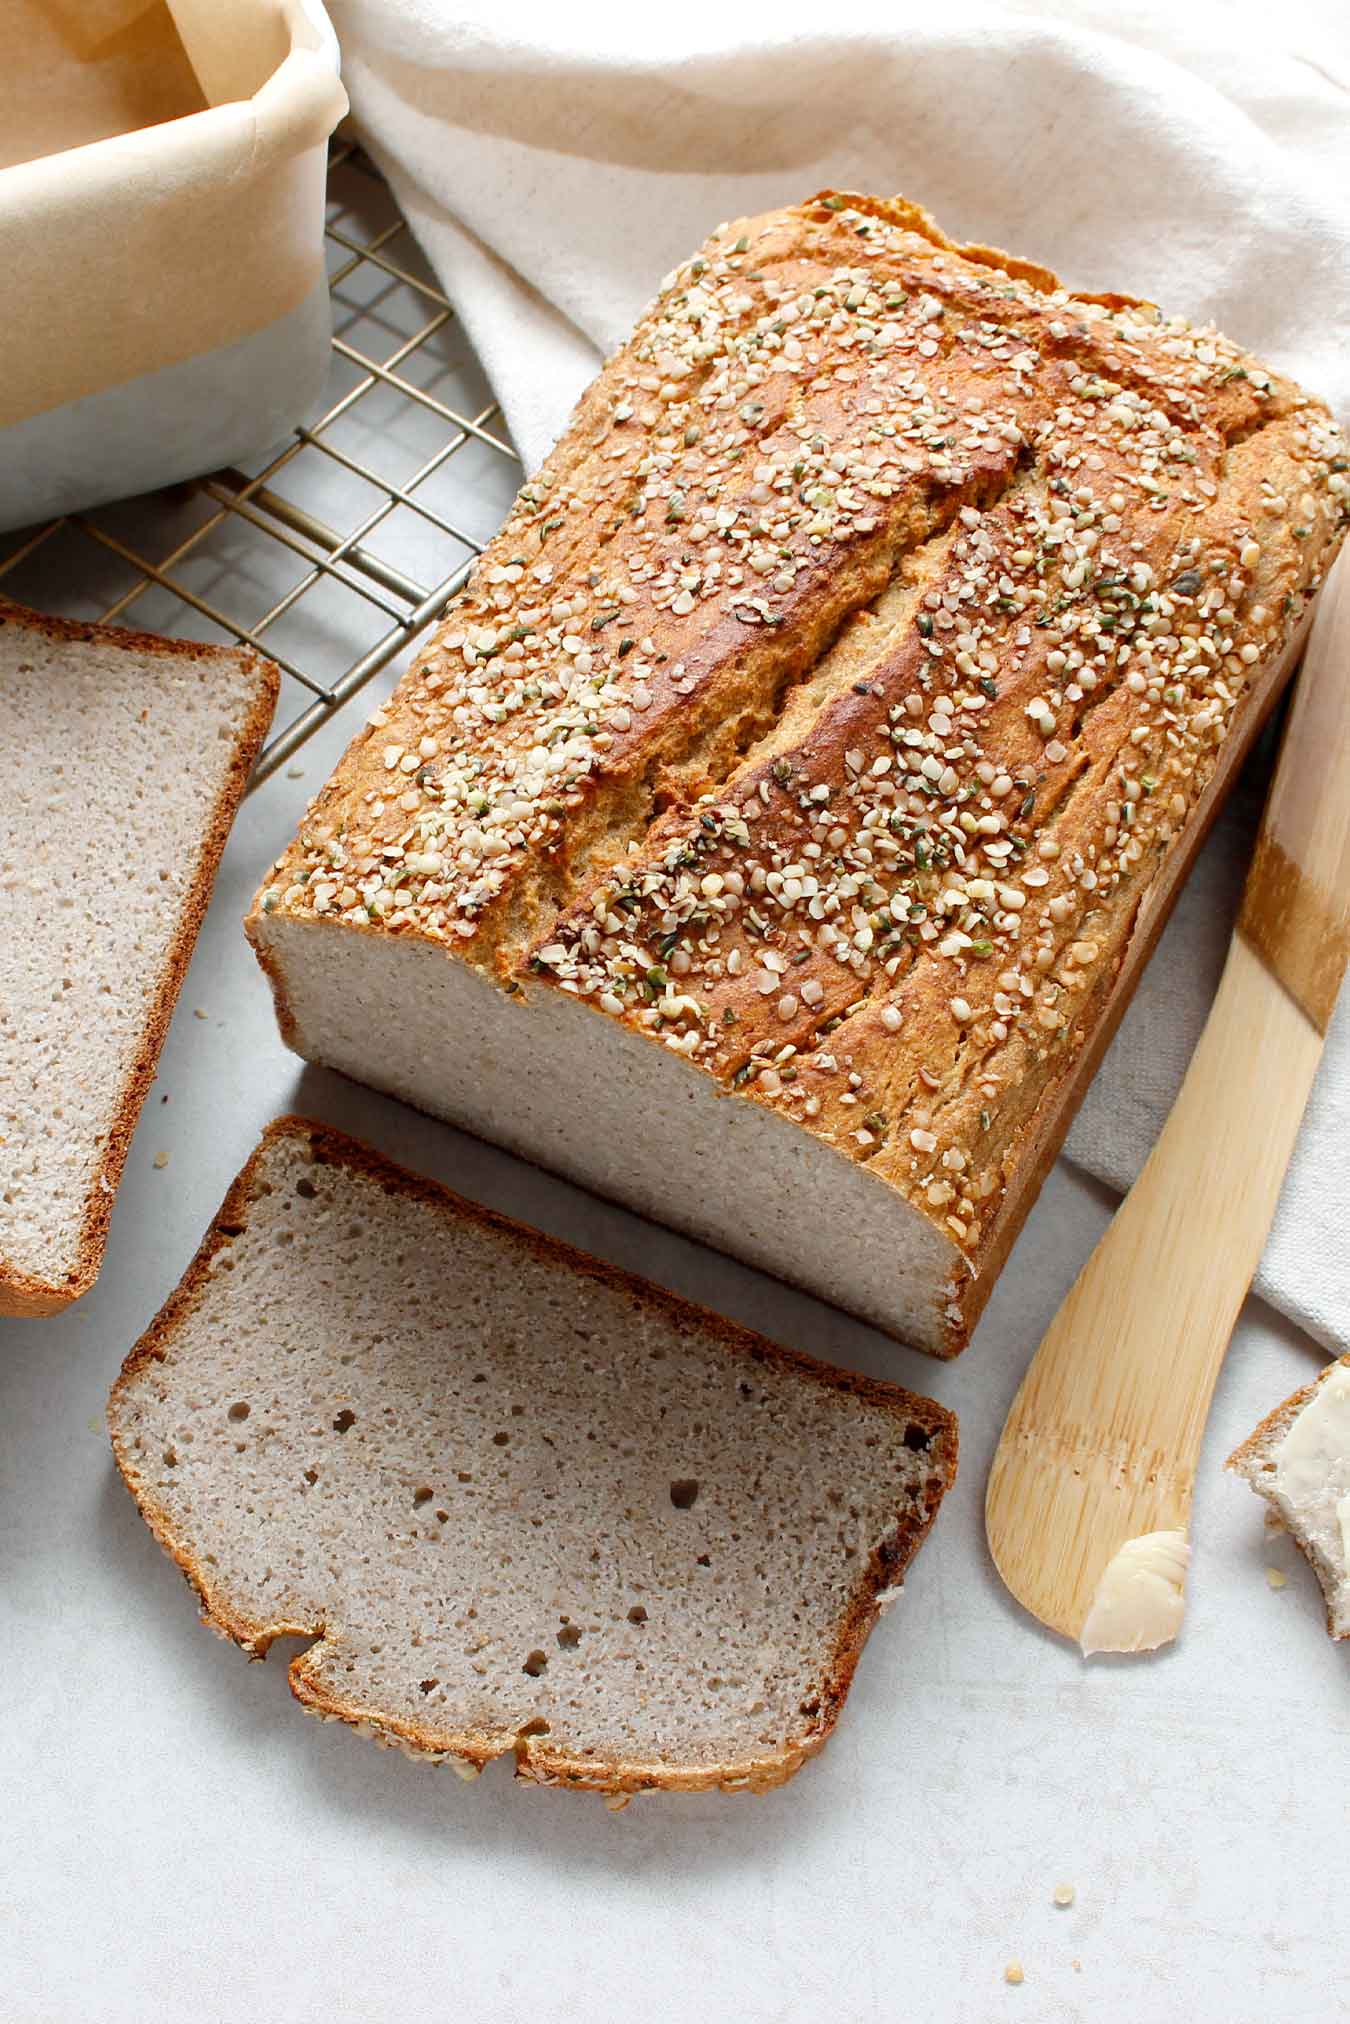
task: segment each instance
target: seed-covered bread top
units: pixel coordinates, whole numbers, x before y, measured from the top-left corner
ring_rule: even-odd
[[[1325,409],[1218,334],[1119,297],[1075,297],[1042,268],[951,242],[913,205],[832,194],[720,231],[669,279],[628,345],[606,367],[434,640],[352,748],[261,895],[262,908],[438,942],[518,988],[560,988],[695,1061],[726,1086],[786,1112],[902,1189],[969,1254],[983,1242],[1036,1110],[1100,1007],[1152,880],[1197,803],[1252,685],[1284,654],[1343,533],[1350,493],[1346,445]]]
[[[177,1294],[126,1363],[108,1409],[116,1458],[148,1521],[198,1589],[209,1621],[259,1656],[283,1633],[318,1639],[290,1668],[293,1687],[307,1706],[469,1771],[513,1749],[523,1776],[619,1793],[655,1786],[772,1786],[791,1774],[829,1735],[875,1615],[922,1539],[956,1467],[956,1421],[932,1400],[815,1364],[404,1174],[339,1135],[294,1119],[275,1124],[233,1188]]]

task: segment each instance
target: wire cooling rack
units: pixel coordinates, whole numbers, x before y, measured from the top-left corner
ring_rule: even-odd
[[[251,785],[260,785],[439,617],[507,510],[521,477],[520,463],[468,341],[379,175],[354,143],[339,136],[330,153],[326,239],[334,328],[331,368],[322,404],[284,447],[250,469],[225,469],[180,487],[24,531],[0,551],[0,588],[13,597],[66,615],[257,646],[280,666],[286,679],[272,737],[258,759]]]

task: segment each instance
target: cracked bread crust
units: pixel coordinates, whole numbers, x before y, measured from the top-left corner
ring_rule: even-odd
[[[302,1117],[275,1120],[231,1188],[180,1284],[125,1361],[111,1393],[107,1418],[116,1462],[146,1522],[196,1592],[207,1624],[259,1660],[280,1636],[316,1638],[288,1667],[291,1690],[306,1709],[422,1760],[449,1764],[466,1778],[513,1751],[517,1776],[529,1782],[621,1796],[649,1790],[766,1790],[784,1782],[824,1746],[844,1703],[863,1644],[928,1531],[957,1467],[958,1429],[951,1411],[894,1385],[821,1364],[466,1200],[387,1161],[368,1147]],[[866,1446],[879,1452],[871,1485],[858,1484],[860,1505],[884,1504],[884,1520],[839,1587],[832,1640],[810,1707],[796,1710],[792,1732],[775,1744],[713,1762],[695,1750],[684,1764],[673,1750],[647,1758],[565,1747],[543,1727],[500,1727],[464,1720],[454,1707],[415,1719],[391,1704],[398,1695],[355,1691],[340,1663],[356,1635],[343,1618],[343,1593],[278,1612],[270,1577],[252,1591],[232,1567],[219,1535],[239,1493],[209,1487],[194,1499],[181,1491],[165,1448],[185,1399],[193,1410],[216,1397],[217,1377],[194,1363],[184,1325],[211,1303],[213,1284],[235,1287],[252,1217],[262,1221],[291,1183],[297,1159],[303,1174],[323,1167],[373,1183],[383,1196],[427,1207],[450,1235],[458,1225],[496,1240],[506,1251],[621,1296],[639,1349],[645,1316],[697,1341],[709,1362],[721,1359],[746,1393],[757,1371],[804,1385],[828,1416],[865,1411],[872,1424]],[[304,1497],[283,1464],[267,1461],[268,1556],[283,1555],[287,1508]],[[394,1464],[375,1461],[366,1466],[390,1481],[378,1529],[401,1548],[408,1523]],[[882,1450],[890,1441],[914,1470],[899,1509],[875,1486],[891,1482]],[[449,1360],[495,1368],[491,1334],[474,1346],[471,1320],[453,1341]],[[353,1360],[335,1346],[305,1371],[316,1400]],[[620,1439],[625,1386],[614,1381],[598,1394],[606,1441]],[[281,1364],[305,1354],[288,1335],[284,1303],[269,1303],[265,1325],[273,1330]],[[410,1414],[437,1397],[438,1359],[428,1354]],[[305,1522],[317,1563],[323,1562],[332,1525],[321,1514]],[[535,1517],[528,1497],[519,1511],[515,1550],[528,1559]],[[354,1584],[385,1542],[373,1532],[344,1578]],[[539,1314],[540,1329],[556,1328],[566,1304],[554,1295]],[[434,1237],[416,1248],[429,1285],[436,1260]],[[492,1617],[490,1601],[472,1592],[470,1616]],[[194,1451],[212,1440],[209,1423],[198,1420]],[[362,1316],[356,1295],[350,1347],[356,1348]],[[265,1426],[259,1439],[285,1448],[286,1437]],[[384,1230],[376,1220],[364,1241],[377,1244]],[[352,1202],[353,1217],[372,1215],[369,1203]],[[708,1600],[708,1624],[716,1630],[718,1603]],[[586,1364],[592,1352],[574,1347],[567,1353]],[[341,1261],[325,1258],[325,1268],[341,1277]],[[455,1594],[455,1576],[448,1572],[444,1596]],[[613,1513],[595,1513],[596,1534]],[[786,1395],[784,1420],[799,1418]]]
[[[1344,442],[1324,408],[1221,337],[1119,297],[1071,296],[1043,268],[951,242],[913,205],[828,193],[801,207],[725,227],[672,277],[628,346],[609,363],[436,638],[324,790],[260,898],[261,909],[439,943],[516,991],[560,990],[688,1058],[726,1090],[785,1114],[902,1194],[952,1245],[948,1348],[961,1347],[1226,784],[1293,662],[1307,607],[1339,545],[1350,497]]]

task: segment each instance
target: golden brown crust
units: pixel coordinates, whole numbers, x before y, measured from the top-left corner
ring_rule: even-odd
[[[1053,294],[1063,287],[1057,275],[1043,265],[981,243],[964,243],[949,238],[926,208],[901,196],[884,199],[857,192],[839,191],[831,188],[818,192],[811,205],[835,206],[893,223],[974,264],[998,269],[1015,279],[1023,280],[1042,293]],[[1114,307],[1144,307],[1139,298],[1115,294],[1088,294],[1075,291],[1076,299]]]
[[[948,1349],[959,1350],[1239,758],[1281,683],[1350,504],[1345,445],[1324,409],[1224,339],[1119,296],[1068,295],[1044,267],[950,241],[916,205],[826,191],[803,206],[724,227],[682,268],[579,406],[572,428],[487,553],[459,606],[332,778],[257,904],[290,917],[431,941],[519,990],[559,989],[687,1057],[731,1095],[776,1109],[904,1195],[952,1248]]]
[[[1225,1461],[1224,1468],[1242,1476],[1255,1491],[1265,1499],[1261,1478],[1268,1465],[1266,1451],[1272,1442],[1287,1431],[1332,1369],[1339,1366],[1350,1370],[1350,1352],[1326,1366],[1306,1385],[1296,1391],[1266,1415],[1253,1432]],[[1308,1544],[1295,1532],[1291,1536],[1322,1585],[1322,1570]],[[1328,1635],[1338,1641],[1350,1640],[1350,1628],[1338,1631],[1335,1627],[1332,1604],[1328,1594],[1326,1613]]]
[[[869,658],[848,648],[803,737],[775,738],[708,800],[657,823],[635,858],[584,890],[533,951],[546,985],[565,983],[633,1028],[681,1047],[727,1086],[738,1086],[858,1159],[951,1234],[962,1259],[948,1317],[958,1349],[991,1280],[991,1263],[1025,1213],[1071,1114],[1060,1093],[1082,1089],[1076,1066],[1107,1004],[1114,1026],[1189,862],[1263,714],[1289,673],[1324,547],[1267,539],[1241,603],[1268,615],[1223,671],[1222,743],[1207,672],[1193,698],[1175,667],[1153,684],[1177,703],[1150,717],[1125,683],[1074,704],[1074,729],[1046,742],[1026,723],[1039,695],[1056,693],[1043,650],[1018,665],[999,655],[977,731],[985,764],[1035,807],[989,817],[1022,853],[1005,876],[980,866],[986,902],[943,924],[939,907],[979,891],[970,873],[874,864],[835,880],[834,892],[862,898],[889,964],[823,945],[798,905],[784,929],[756,920],[753,907],[720,922],[699,896],[704,880],[768,865],[770,879],[807,874],[828,894],[830,853],[811,859],[826,833],[861,843],[876,812],[900,815],[889,777],[869,793],[869,774],[891,764],[885,730],[920,693],[918,641],[905,606],[897,646],[885,634]],[[1243,549],[1256,508],[1235,495],[1233,467],[1254,463],[1251,445],[1211,453],[1228,478],[1207,510],[1206,560]],[[1154,524],[1130,551],[1160,575],[1179,538],[1167,515],[1150,512]],[[1301,427],[1297,412],[1270,422],[1258,469],[1281,473],[1281,448]],[[961,573],[964,541],[940,543],[930,583]],[[655,1015],[633,984],[656,974],[663,980]],[[896,899],[929,923],[915,933],[897,925]],[[975,540],[997,542],[998,513],[988,513]],[[682,978],[666,977],[672,949],[685,961]],[[954,759],[950,727],[939,744]]]
[[[275,665],[249,650],[174,639],[118,627],[75,621],[36,612],[0,597],[0,626],[14,624],[56,643],[92,643],[165,658],[249,670],[258,681],[258,692],[242,725],[202,837],[194,872],[185,892],[179,924],[152,992],[148,993],[140,1043],[127,1074],[86,1203],[74,1271],[59,1283],[47,1283],[0,1258],[0,1315],[33,1318],[53,1315],[90,1290],[102,1261],[113,1206],[130,1142],[148,1091],[209,900],[216,873],[249,773],[270,723],[281,678]]]
[[[514,1750],[517,1776],[538,1783],[619,1794],[649,1790],[764,1789],[783,1782],[824,1745],[844,1702],[860,1652],[879,1612],[879,1598],[901,1580],[957,1471],[957,1418],[943,1406],[885,1381],[838,1369],[778,1345],[692,1303],[403,1169],[359,1141],[301,1116],[274,1120],[234,1182],[179,1285],[125,1360],[110,1396],[108,1422],[116,1462],[149,1528],[192,1585],[208,1624],[258,1658],[281,1636],[325,1637],[324,1624],[289,1620],[259,1622],[235,1606],[189,1544],[176,1537],[171,1521],[143,1480],[119,1419],[142,1373],[170,1353],[176,1331],[205,1294],[214,1256],[245,1228],[264,1154],[279,1139],[304,1139],[314,1159],[368,1176],[383,1188],[424,1203],[445,1217],[503,1235],[540,1258],[620,1292],[636,1305],[717,1340],[729,1355],[808,1377],[837,1396],[862,1399],[928,1436],[931,1466],[919,1519],[904,1515],[861,1573],[839,1628],[830,1675],[818,1711],[808,1718],[801,1738],[782,1751],[724,1765],[685,1767],[625,1760],[601,1761],[560,1752],[543,1737],[468,1730],[438,1731],[336,1697],[322,1679],[318,1644],[291,1661],[290,1687],[303,1706],[419,1756],[477,1766]]]
[[[1312,618],[1307,610],[1281,657],[1259,672],[1236,716],[1216,766],[1184,829],[1136,909],[1118,969],[1102,971],[1076,1022],[1077,1046],[1067,1048],[1059,1073],[1050,1080],[1015,1150],[1015,1184],[1006,1188],[996,1215],[985,1227],[978,1246],[957,1283],[946,1353],[955,1356],[966,1346],[1017,1237],[1061,1151],[1074,1116],[1120,1024],[1139,979],[1162,934],[1188,873],[1255,741],[1295,671]]]

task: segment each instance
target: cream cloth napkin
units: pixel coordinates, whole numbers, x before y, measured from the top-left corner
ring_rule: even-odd
[[[1075,286],[1133,291],[1218,325],[1350,413],[1350,9],[1227,4],[1096,6],[834,6],[566,8],[459,0],[339,0],[330,9],[343,48],[344,78],[364,136],[470,332],[528,464],[541,460],[603,356],[620,342],[661,278],[721,220],[806,197],[822,186],[903,193],[926,204],[950,232],[1043,259]],[[1174,1095],[1216,983],[1261,800],[1260,779],[1247,781],[1203,857],[1072,1132],[1068,1156],[1118,1189],[1133,1179]],[[1258,1281],[1259,1290],[1330,1348],[1350,1344],[1350,1002],[1341,1005]]]

